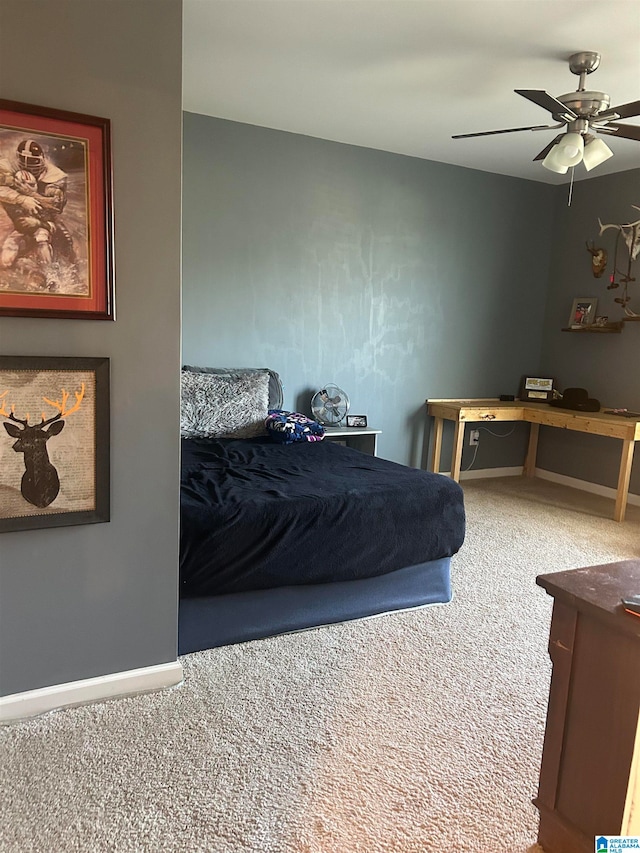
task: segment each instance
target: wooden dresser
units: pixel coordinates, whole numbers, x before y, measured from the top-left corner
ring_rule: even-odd
[[[553,666],[538,795],[534,802],[540,813],[539,842],[547,853],[593,853],[595,835],[640,835],[640,618],[626,613],[620,603],[621,596],[640,593],[640,560],[628,560],[538,576],[537,581],[554,599],[549,645],[549,651]]]

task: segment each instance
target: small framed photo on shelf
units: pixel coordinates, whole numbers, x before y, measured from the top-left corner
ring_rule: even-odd
[[[548,402],[553,399],[553,395],[554,379],[546,377],[537,377],[523,376],[522,379],[519,394],[519,399],[523,401],[536,402]]]
[[[354,428],[365,428],[368,426],[367,417],[366,415],[347,415],[346,423],[347,427]]]
[[[576,297],[573,302],[568,324],[570,328],[577,329],[593,324],[596,313],[597,303],[598,301],[596,297]]]

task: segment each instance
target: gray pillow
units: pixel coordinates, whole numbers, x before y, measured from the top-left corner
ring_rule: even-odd
[[[183,370],[187,370],[194,373],[211,373],[224,375],[237,376],[266,372],[269,376],[269,408],[274,409],[281,409],[283,406],[283,389],[281,380],[278,373],[268,368],[227,368],[205,367],[190,365],[183,365]]]
[[[238,376],[207,373],[199,373],[183,370],[181,374],[181,414],[180,421],[181,435],[186,438],[205,437],[221,437],[248,438],[266,434],[265,420],[268,413],[268,396],[269,376],[267,372],[254,373]]]

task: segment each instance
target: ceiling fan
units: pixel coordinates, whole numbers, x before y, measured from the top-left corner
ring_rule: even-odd
[[[453,139],[476,137],[515,132],[566,128],[564,132],[555,137],[533,160],[542,160],[543,167],[560,174],[565,174],[569,168],[578,165],[582,160],[588,172],[613,155],[611,149],[591,132],[640,141],[640,126],[620,124],[618,120],[640,115],[640,100],[610,108],[610,96],[602,92],[585,90],[585,78],[599,67],[601,57],[598,52],[584,51],[569,56],[569,67],[571,72],[580,78],[577,91],[555,97],[542,90],[518,89],[514,91],[551,113],[556,124],[533,126],[455,135]]]

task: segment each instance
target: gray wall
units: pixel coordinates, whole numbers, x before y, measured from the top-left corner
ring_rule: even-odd
[[[12,318],[0,319],[1,350],[5,354],[51,356],[108,356],[111,360],[111,411],[112,519],[110,523],[2,534],[0,577],[0,693],[5,694],[176,660],[177,602],[180,292],[181,115],[181,1],[175,0],[2,0],[0,23],[0,77],[4,98],[111,118],[113,137],[117,322]]]
[[[381,428],[380,455],[416,466],[423,460],[424,400],[429,397],[491,396],[517,392],[521,373],[539,371],[554,211],[554,188],[542,184],[186,113],[184,119],[183,232],[183,361],[196,364],[226,366],[268,366],[280,372],[285,386],[285,407],[306,411],[312,392],[333,381],[350,393],[353,413],[367,413],[371,425]],[[483,434],[474,467],[521,464],[526,433],[519,427],[509,440]],[[463,467],[471,461],[466,447]]]
[[[626,323],[621,334],[574,334],[560,331],[567,326],[573,299],[577,296],[595,296],[598,300],[598,313],[606,315],[613,321],[623,317],[621,307],[613,301],[620,291],[606,289],[613,266],[615,230],[607,230],[599,237],[598,217],[604,223],[621,223],[638,221],[640,214],[631,204],[640,205],[640,169],[602,177],[593,177],[575,184],[571,206],[567,206],[567,187],[557,189],[553,250],[542,359],[542,371],[557,377],[559,388],[584,387],[605,406],[621,407],[640,412],[640,322]],[[546,469],[611,487],[616,487],[622,442],[606,438],[542,428],[538,464]],[[592,240],[609,251],[609,261],[605,274],[597,280],[591,272],[591,258],[584,243]],[[640,258],[634,262],[631,274],[637,279],[629,285],[630,308],[640,314]],[[630,490],[640,495],[640,452],[636,451]],[[617,267],[626,273],[628,258],[625,247],[620,247]]]

